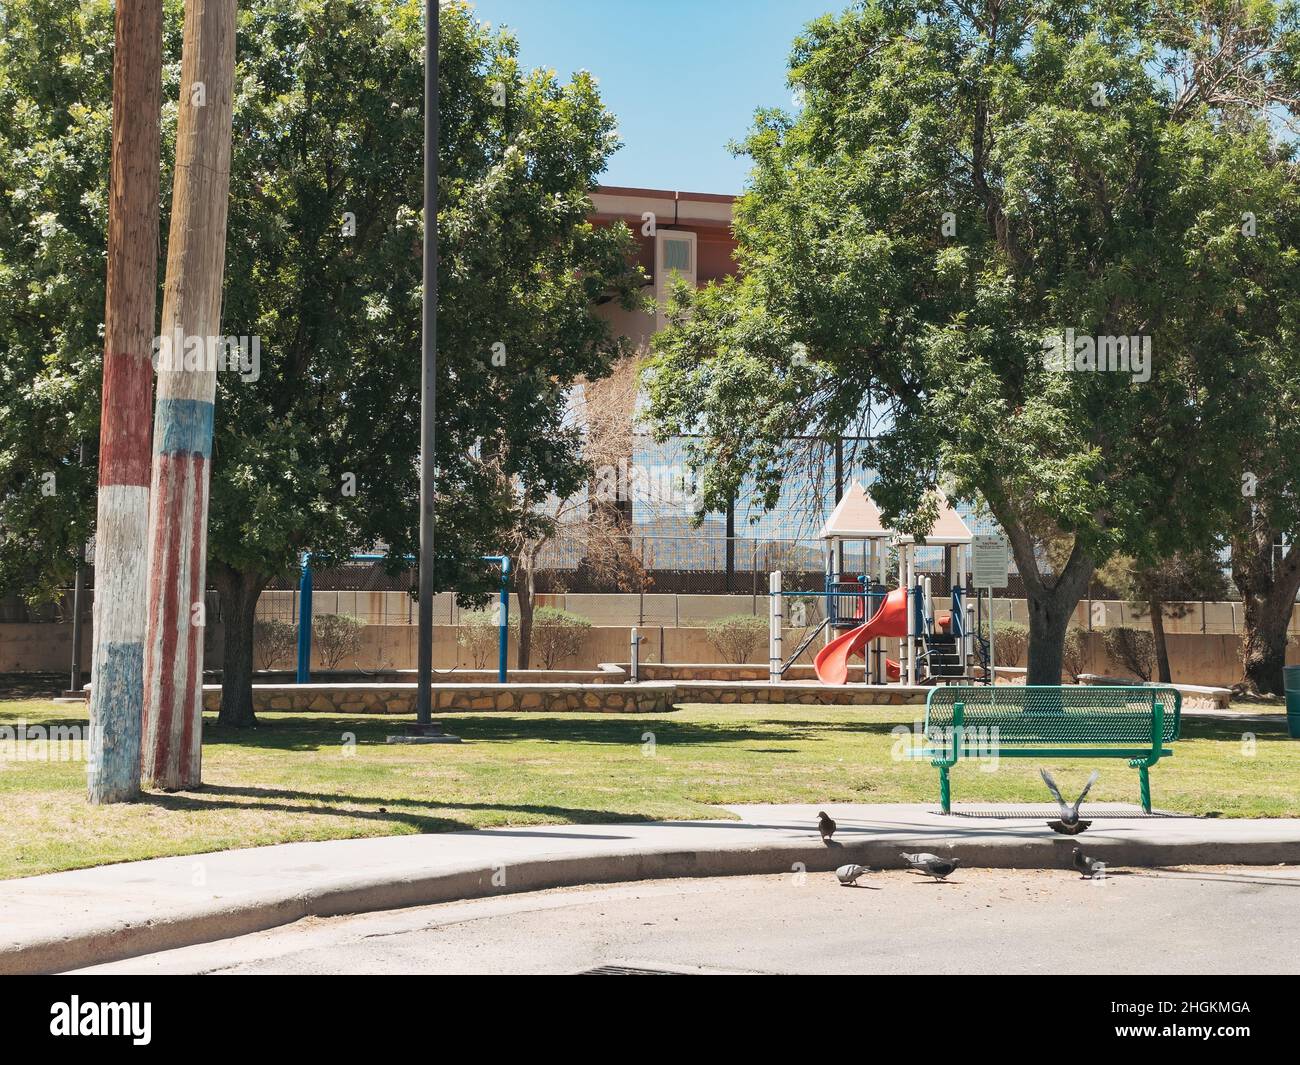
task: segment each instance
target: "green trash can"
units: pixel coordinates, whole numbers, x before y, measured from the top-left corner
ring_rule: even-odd
[[[1288,729],[1291,738],[1300,740],[1300,665],[1284,667],[1284,682]]]

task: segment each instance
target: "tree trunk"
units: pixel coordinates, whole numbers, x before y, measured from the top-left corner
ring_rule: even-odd
[[[1167,643],[1163,620],[1163,604],[1158,598],[1152,597],[1149,601],[1149,605],[1159,681],[1167,684],[1172,682]]]
[[[254,666],[254,626],[256,606],[266,582],[265,578],[247,571],[238,571],[218,563],[212,570],[212,578],[220,596],[224,629],[221,705],[217,720],[218,725],[240,728],[257,726],[251,692]]]
[[[1060,685],[1064,661],[1064,642],[1072,616],[1092,577],[1096,561],[1076,543],[1060,573],[1047,577],[1040,572],[1034,543],[1018,514],[1007,505],[994,505],[994,514],[1001,524],[1009,540],[1018,569],[1024,581],[1029,617],[1029,641],[1026,683],[1036,685]]]
[[[529,669],[535,594],[535,573],[533,561],[521,555],[519,567],[515,569],[516,579],[516,589],[519,611],[519,622],[517,652],[517,668],[524,670]]]
[[[1274,563],[1274,545],[1280,533],[1265,522],[1258,522],[1248,537],[1243,537],[1232,544],[1233,581],[1243,598],[1244,624],[1241,640],[1242,687],[1251,693],[1281,695],[1284,689],[1283,676],[1288,638],[1288,629],[1300,584],[1300,547],[1292,545],[1282,560]]]
[[[1065,637],[1071,619],[1080,597],[1063,595],[1058,592],[1045,592],[1028,598],[1029,628],[1029,640],[1026,683],[1033,685],[1060,685],[1063,670]]]
[[[1280,610],[1266,600],[1262,602],[1249,597],[1245,602],[1245,621],[1241,649],[1244,687],[1256,694],[1282,695],[1284,691],[1284,670],[1288,638],[1287,627],[1291,611],[1287,609]]]
[[[96,537],[97,546],[87,787],[90,803],[126,802],[139,794],[146,596],[148,501],[151,456],[152,346],[156,300],[160,182],[159,176],[162,45],[162,0],[119,0],[116,10],[103,375]]]
[[[143,777],[161,788],[171,790],[197,786],[201,780],[202,678],[209,465],[212,447],[218,345],[228,203],[235,36],[235,0],[186,0],[174,187],[161,334],[166,343],[160,348],[149,525],[148,635],[145,643]]]

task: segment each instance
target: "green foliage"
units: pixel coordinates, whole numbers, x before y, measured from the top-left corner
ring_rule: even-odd
[[[483,669],[493,662],[499,652],[499,613],[497,609],[463,611],[459,616],[456,638],[458,645],[467,651],[475,669]]]
[[[259,668],[263,670],[273,669],[278,664],[292,662],[298,639],[298,626],[277,618],[258,619],[254,624],[254,646]]]
[[[532,622],[532,649],[540,658],[544,669],[554,669],[559,662],[577,656],[591,628],[591,623],[587,618],[554,607],[540,607],[534,611]]]
[[[367,622],[353,615],[339,614],[322,614],[312,618],[313,644],[325,669],[336,670],[346,657],[355,659],[361,647],[362,632]]]
[[[1020,666],[1024,661],[1029,642],[1029,629],[1021,623],[1010,621],[998,621],[993,626],[993,648],[995,668],[1003,666]],[[988,639],[988,624],[986,620],[981,627],[981,636]]]
[[[1081,626],[1072,626],[1066,631],[1062,660],[1064,672],[1068,675],[1073,683],[1078,683],[1081,674],[1085,672],[1087,663],[1088,631]]]
[[[0,590],[47,602],[72,578],[78,544],[85,544],[93,529],[104,304],[113,35],[112,8],[108,0],[69,4],[53,0],[8,0],[0,6]],[[87,440],[90,466],[78,464],[78,445]],[[178,47],[177,32],[169,32],[169,46]]]
[[[1111,660],[1129,671],[1142,681],[1150,681],[1156,667],[1155,639],[1151,632],[1123,627],[1104,629],[1104,645]]]
[[[240,5],[223,333],[262,339],[258,379],[219,373],[209,528],[210,567],[273,576],[291,573],[304,549],[328,564],[360,545],[385,542],[394,556],[413,553],[417,539],[423,110],[422,5],[415,0],[254,0]],[[523,70],[512,37],[486,29],[462,2],[441,9],[440,279],[438,436],[439,512],[457,516],[438,529],[438,585],[473,589],[489,580],[480,561],[515,523],[509,481],[516,476],[564,494],[586,478],[569,430],[562,428],[565,389],[578,377],[600,378],[626,350],[592,309],[599,299],[632,302],[639,284],[626,228],[590,226],[588,192],[616,146],[614,122],[585,71],[563,84],[551,72]],[[106,0],[77,5],[15,0],[0,9],[0,545],[0,587],[46,596],[68,578],[76,549],[92,528],[101,361],[113,12]],[[167,0],[162,157],[171,164],[178,86],[181,3]],[[42,497],[39,474],[56,471],[59,494]],[[171,173],[164,167],[162,197],[166,235]],[[76,463],[77,441],[90,441],[88,469]],[[493,344],[504,344],[505,366],[492,366]],[[492,100],[503,86],[506,107]]]
[[[737,205],[736,226],[743,277],[705,288],[658,340],[648,379],[650,413],[662,433],[701,433],[693,450],[708,507],[716,507],[749,476],[774,504],[791,460],[783,439],[875,432],[859,458],[880,475],[872,490],[887,519],[903,530],[923,532],[929,520],[925,492],[941,478],[952,497],[984,502],[1008,536],[1031,599],[1051,602],[1057,640],[1095,565],[1119,549],[1147,559],[1210,543],[1239,497],[1242,467],[1229,459],[1276,387],[1295,392],[1300,195],[1293,147],[1277,138],[1264,109],[1217,94],[1214,57],[1203,63],[1199,8],[1152,3],[1003,5],[996,21],[977,19],[963,3],[868,3],[812,22],[793,47],[789,76],[806,100],[798,116],[762,111],[742,148],[754,161],[751,189]],[[1044,360],[1045,342],[1069,328],[1082,337],[1147,336],[1152,347],[1149,381],[1121,372],[1062,372]],[[1263,40],[1284,41],[1231,83],[1266,80],[1300,114],[1287,57],[1294,58],[1298,9],[1288,4],[1250,7]],[[1058,564],[1045,566],[1041,547],[1055,537],[1071,545]],[[1190,76],[1190,97],[1174,91],[1165,66]],[[1242,232],[1247,208],[1259,222],[1257,237]]]
[[[721,618],[711,623],[706,630],[707,638],[726,662],[745,663],[767,638],[769,625],[766,619],[751,614],[736,614]]]

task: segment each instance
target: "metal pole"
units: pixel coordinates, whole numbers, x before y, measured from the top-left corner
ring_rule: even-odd
[[[70,687],[70,693],[78,693],[82,691],[82,679],[83,675],[81,650],[82,638],[82,621],[84,589],[84,575],[86,555],[84,537],[78,544],[77,558],[74,581],[72,612],[72,645]],[[83,438],[79,450],[79,465],[84,469],[86,461],[86,444]]]
[[[735,563],[735,511],[734,498],[729,498],[725,515],[725,560],[724,591],[730,594],[733,590]]]
[[[310,683],[310,662],[312,646],[313,592],[313,585],[310,553],[304,553],[302,557],[298,604],[298,621],[299,625],[297,655],[296,683],[303,684]]]
[[[509,596],[508,588],[509,566],[509,560],[508,556],[501,556],[500,615],[498,681],[503,684],[507,682],[508,648]]]
[[[990,585],[989,592],[989,658],[989,683],[996,686],[995,657],[994,650],[995,646],[994,631],[994,590]]]
[[[782,636],[783,616],[782,571],[778,570],[769,574],[769,683],[775,684],[781,682],[783,659]]]
[[[437,205],[439,111],[438,62],[439,28],[439,0],[426,0],[425,48],[424,209],[420,465],[418,668],[417,722],[429,726],[432,715],[432,657],[435,538],[435,467],[436,385],[437,273],[438,260]]]

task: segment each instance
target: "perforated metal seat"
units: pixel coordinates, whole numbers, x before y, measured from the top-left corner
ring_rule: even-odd
[[[1139,771],[1142,806],[1149,814],[1151,807],[1148,769],[1173,752],[1167,745],[1179,737],[1182,695],[1173,688],[1156,686],[950,686],[934,688],[928,695],[924,728],[925,746],[911,751],[911,757],[928,759],[940,770],[940,796],[944,813],[950,812],[951,798],[949,771],[961,757],[1121,757]]]

